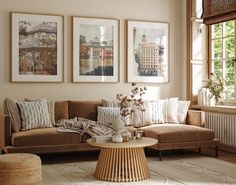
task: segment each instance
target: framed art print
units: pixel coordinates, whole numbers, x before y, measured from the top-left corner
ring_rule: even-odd
[[[73,82],[119,82],[119,76],[118,71],[119,65],[119,20],[115,19],[92,18],[80,17],[73,17],[73,78]]]
[[[169,23],[155,22],[136,21],[126,20],[127,38],[127,72],[128,70],[127,76],[128,82],[156,83],[165,83],[169,82]]]
[[[11,82],[63,82],[63,41],[64,37],[63,32],[63,16],[57,15],[31,14],[29,13],[11,13]]]

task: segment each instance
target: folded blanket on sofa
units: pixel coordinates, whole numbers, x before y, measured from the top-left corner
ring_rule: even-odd
[[[98,123],[98,122],[83,118],[79,117],[76,117],[72,119],[62,119],[56,122],[56,126],[58,127],[57,131],[62,132],[71,132],[78,133],[81,135],[83,135],[85,133],[89,134],[91,136],[110,135],[112,135],[114,132],[111,126]]]

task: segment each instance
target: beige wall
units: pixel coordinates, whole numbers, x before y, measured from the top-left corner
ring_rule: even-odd
[[[186,7],[186,0],[0,0],[0,111],[4,110],[2,104],[5,97],[9,97],[19,99],[26,97],[45,97],[48,99],[60,100],[61,99],[97,99],[104,98],[113,99],[118,92],[128,93],[131,85],[125,82],[126,76],[126,52],[124,29],[124,20],[129,19],[155,21],[165,21],[170,23],[170,83],[161,85],[153,84],[140,84],[148,87],[148,93],[145,98],[149,99],[153,99],[176,96],[182,99],[186,98],[186,19],[185,9]],[[10,13],[12,11],[52,14],[60,14],[65,16],[64,25],[65,29],[64,38],[65,36],[64,47],[64,74],[65,78],[64,83],[10,83]],[[72,56],[71,28],[71,16],[84,16],[101,17],[116,18],[120,19],[120,83],[72,83],[71,76],[72,67],[71,64]]]

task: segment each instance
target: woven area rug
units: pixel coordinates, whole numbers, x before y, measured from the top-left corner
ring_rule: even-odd
[[[115,185],[125,185],[129,184],[134,185],[199,185],[236,185],[236,164],[231,163],[223,161],[213,158],[202,156],[184,156],[183,158],[179,158],[171,157],[160,162],[157,157],[151,157],[147,158],[149,168],[151,174],[151,178],[147,180],[136,182],[122,183],[118,183],[102,181],[97,180],[93,175],[95,170],[96,165],[96,161],[76,162],[71,163],[55,164],[51,164],[43,165],[43,184],[52,185]]]

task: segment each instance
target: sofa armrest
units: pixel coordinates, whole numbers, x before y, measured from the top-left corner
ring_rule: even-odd
[[[0,113],[0,148],[4,148],[5,146],[9,146],[11,143],[11,130],[10,117],[7,115],[2,114],[4,113]]]
[[[186,124],[190,125],[201,126],[199,127],[204,127],[205,123],[205,113],[204,111],[188,110],[187,116],[187,120]]]

